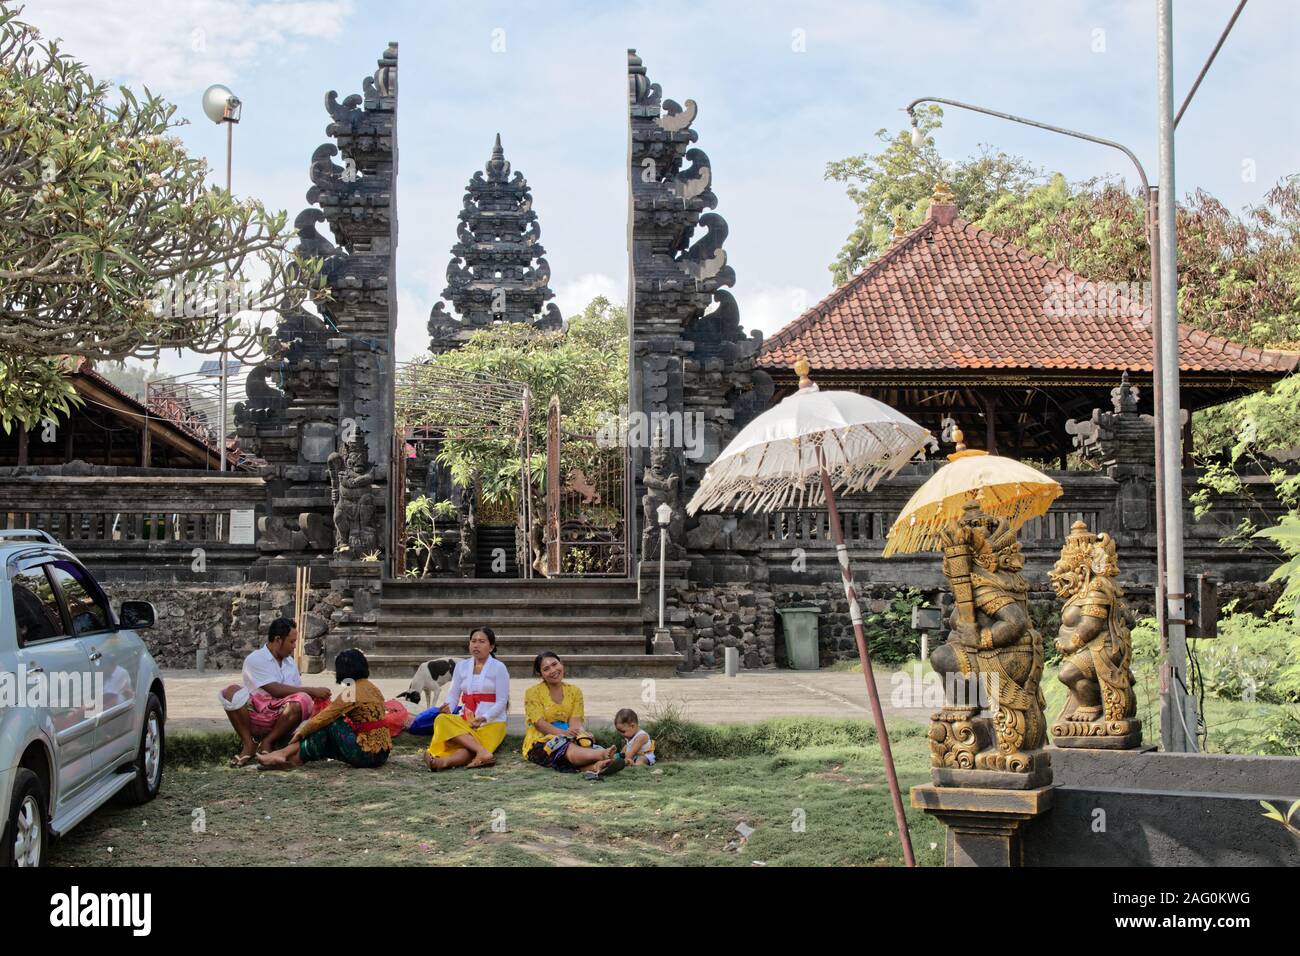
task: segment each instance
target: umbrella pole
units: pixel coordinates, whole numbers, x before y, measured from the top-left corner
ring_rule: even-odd
[[[820,449],[818,448],[820,472],[843,582],[869,697],[873,719],[879,742],[906,866],[915,867],[915,863],[909,831],[877,686],[872,668],[846,547],[831,484]]]

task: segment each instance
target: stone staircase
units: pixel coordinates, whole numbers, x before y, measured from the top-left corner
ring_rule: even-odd
[[[648,655],[635,581],[600,579],[445,579],[395,579],[383,581],[374,649],[368,656],[375,677],[409,676],[420,663],[433,658],[464,658],[471,627],[482,624],[492,627],[498,638],[497,654],[514,678],[531,678],[534,655],[548,649],[561,656],[568,677],[672,677],[681,659],[679,655]]]
[[[480,526],[477,531],[475,580],[503,578],[517,580],[519,575],[516,553],[515,528],[511,526]],[[504,568],[501,567],[502,559],[504,559]]]

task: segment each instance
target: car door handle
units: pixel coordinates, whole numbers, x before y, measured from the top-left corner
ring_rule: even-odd
[[[92,663],[97,662],[103,658],[103,654],[97,650],[92,648],[91,653],[89,659]]]
[[[27,674],[44,674],[44,668],[37,664],[33,664],[29,663],[27,667]]]

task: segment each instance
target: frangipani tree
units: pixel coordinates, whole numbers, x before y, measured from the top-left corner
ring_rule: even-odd
[[[142,96],[95,80],[86,68],[18,17],[21,10],[0,1],[0,422],[7,431],[15,420],[31,425],[53,410],[65,410],[69,392],[55,361],[59,355],[77,355],[93,359],[150,358],[166,347],[216,352],[224,346],[236,357],[255,354],[276,308],[298,306],[318,282],[319,262],[293,256],[284,212],[271,213],[258,200],[235,200],[227,191],[208,187],[206,160],[190,156],[171,131],[180,124],[175,106],[145,90]]]

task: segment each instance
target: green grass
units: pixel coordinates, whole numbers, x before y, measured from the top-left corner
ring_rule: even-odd
[[[902,857],[874,731],[864,722],[805,718],[713,727],[690,724],[668,712],[655,729],[665,758],[655,768],[631,768],[599,784],[536,767],[519,758],[519,738],[507,738],[492,769],[429,774],[421,764],[419,740],[403,736],[385,768],[366,772],[329,761],[284,774],[224,767],[235,741],[228,733],[180,733],[170,737],[163,791],[155,802],[141,808],[100,810],[54,845],[53,865],[334,865],[356,863],[383,865],[613,865],[792,866],[897,865]],[[905,800],[908,787],[928,781],[928,747],[923,727],[902,726],[890,736]],[[938,822],[908,809],[918,863],[942,864],[942,836]],[[755,831],[742,841],[735,828],[743,822]]]

